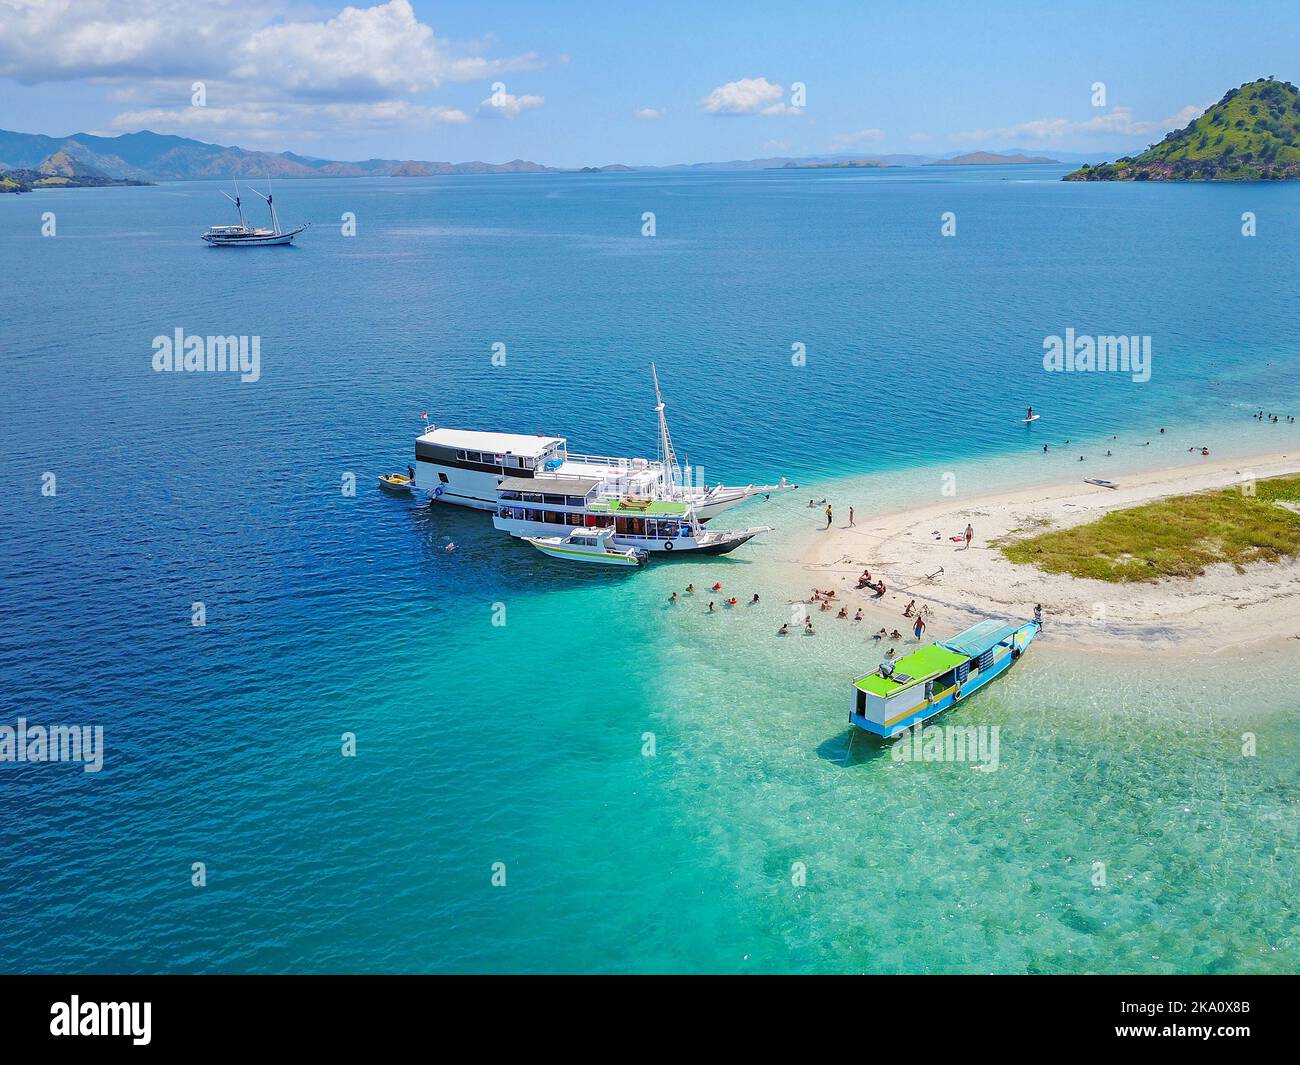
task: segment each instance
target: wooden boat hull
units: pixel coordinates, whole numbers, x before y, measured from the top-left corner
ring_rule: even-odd
[[[231,236],[225,236],[218,234],[203,234],[201,239],[213,247],[246,247],[285,246],[291,244],[296,236],[302,232],[306,226],[288,232],[276,234],[272,233],[263,235],[259,234]]]
[[[524,537],[524,539],[543,554],[565,561],[635,569],[643,565],[645,561],[644,553],[601,552],[592,550],[580,550],[561,544],[546,543],[542,538]]]

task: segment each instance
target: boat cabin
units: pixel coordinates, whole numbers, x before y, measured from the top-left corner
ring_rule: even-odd
[[[487,510],[497,510],[496,488],[503,478],[531,478],[564,465],[567,455],[566,438],[430,427],[416,439],[416,487],[429,492],[441,501]]]

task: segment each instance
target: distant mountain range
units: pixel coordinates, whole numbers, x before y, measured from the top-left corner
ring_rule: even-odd
[[[348,162],[307,157],[291,152],[269,152],[212,144],[188,138],[145,131],[109,137],[80,133],[65,138],[0,130],[0,192],[8,186],[94,185],[219,178],[363,177],[368,176],[421,177],[450,174],[534,173],[601,173],[630,171],[752,170],[791,167],[795,168],[905,166],[936,164],[1049,162],[1053,160],[1025,157],[1014,152],[951,154],[945,156],[889,155],[867,160],[847,155],[781,157],[650,167],[631,167],[620,164],[566,170],[516,158],[508,163],[460,162],[378,159]],[[1062,157],[1067,162],[1098,161],[1097,156]]]
[[[1300,101],[1296,86],[1269,76],[1228,91],[1220,101],[1183,129],[1168,133],[1158,144],[1136,155],[1096,166],[1086,165],[1064,177],[1070,181],[1148,180],[1165,181],[1209,180],[1220,181],[1300,180]]]

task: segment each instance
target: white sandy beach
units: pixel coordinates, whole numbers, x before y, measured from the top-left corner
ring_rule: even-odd
[[[1248,475],[1261,479],[1300,472],[1300,454],[1270,454],[1226,460],[1202,459],[1198,465],[1123,476],[1116,490],[1085,484],[1082,478],[1054,486],[1017,489],[974,498],[950,497],[934,504],[875,514],[869,498],[836,497],[833,528],[811,532],[793,545],[803,586],[794,593],[809,598],[812,588],[836,589],[836,602],[865,608],[864,635],[883,626],[911,638],[911,621],[901,614],[911,598],[933,611],[926,639],[939,638],[984,617],[1031,618],[1035,604],[1042,604],[1048,641],[1131,654],[1137,649],[1209,653],[1269,642],[1280,643],[1300,635],[1300,560],[1248,566],[1243,574],[1231,565],[1212,566],[1202,577],[1164,580],[1155,584],[1119,584],[1044,573],[1031,566],[1013,564],[990,542],[1047,528],[1061,529],[1094,520],[1108,512],[1161,498],[1239,484]],[[886,582],[887,594],[881,602],[854,587],[864,567]],[[969,521],[976,533],[970,549],[948,539],[963,532]],[[816,612],[817,624],[838,624],[833,613]],[[856,510],[856,527],[847,527],[849,505]],[[822,512],[809,510],[810,525]]]

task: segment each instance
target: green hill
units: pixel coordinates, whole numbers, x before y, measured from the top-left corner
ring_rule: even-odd
[[[1063,178],[1068,181],[1137,180],[1211,180],[1215,181],[1300,180],[1300,99],[1295,85],[1269,77],[1245,84],[1226,93],[1221,100],[1184,129],[1168,133],[1163,140],[1138,155],[1095,166],[1086,165]]]

